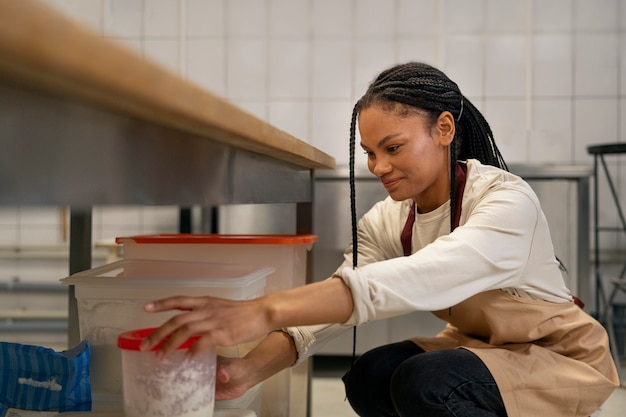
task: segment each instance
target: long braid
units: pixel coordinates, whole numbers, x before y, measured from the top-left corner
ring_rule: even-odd
[[[352,115],[350,129],[349,160],[349,164],[350,178],[349,176],[350,192],[351,218],[352,234],[352,256],[353,268],[356,268],[358,263],[358,247],[357,226],[356,203],[355,180],[354,167],[355,163],[356,133],[356,124],[358,111],[357,109],[358,103],[354,108]],[[353,342],[352,347],[351,370],[352,370],[356,356],[357,327],[353,326]],[[349,373],[348,378],[350,377],[351,373]]]
[[[357,224],[355,192],[355,174],[354,174],[356,139],[357,104],[353,110],[350,128],[349,160],[349,167],[350,175],[349,179],[350,185],[351,221],[352,229],[353,261],[353,268],[357,267],[358,260],[357,247],[358,242],[357,237]]]

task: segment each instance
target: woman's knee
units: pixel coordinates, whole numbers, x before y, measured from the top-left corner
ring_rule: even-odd
[[[355,412],[361,416],[378,415],[390,415],[394,412],[389,389],[391,377],[398,365],[408,358],[422,352],[420,348],[411,342],[401,342],[376,348],[365,353],[356,360],[351,369],[343,378],[347,398]]]
[[[406,409],[410,407],[418,409],[422,412],[430,411],[434,416],[436,411],[441,411],[442,397],[442,383],[446,378],[444,369],[438,367],[428,358],[433,355],[425,354],[408,359],[397,367],[390,380],[390,395],[395,408],[399,410]]]
[[[415,415],[416,411],[420,415],[444,416],[453,415],[449,412],[454,409],[481,410],[482,415],[506,415],[502,401],[496,384],[490,372],[481,360],[470,351],[463,349],[431,352],[413,357],[403,362],[395,371],[390,381],[390,393],[394,407],[400,415]]]

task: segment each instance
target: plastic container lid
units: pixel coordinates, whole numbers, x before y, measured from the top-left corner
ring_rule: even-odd
[[[76,273],[61,280],[62,284],[75,285],[86,285],[92,287],[109,287],[113,284],[126,287],[170,287],[174,284],[177,288],[186,287],[225,287],[229,288],[238,287],[260,279],[275,271],[273,267],[257,267],[246,265],[174,261],[142,260],[121,260],[92,269]]]
[[[156,234],[152,235],[144,235],[124,237],[116,237],[116,243],[123,243],[129,239],[139,244],[312,244],[318,240],[318,235],[302,234],[293,235],[287,234],[184,234]]]
[[[117,347],[124,350],[139,351],[140,343],[148,336],[156,330],[156,328],[147,328],[143,329],[138,329],[125,332],[119,335]],[[194,335],[176,349],[182,350],[187,349],[200,338]],[[151,351],[155,351],[159,349],[167,339],[151,349]]]

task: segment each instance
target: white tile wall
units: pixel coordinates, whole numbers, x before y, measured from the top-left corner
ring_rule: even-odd
[[[439,43],[437,38],[433,37],[411,37],[407,38],[401,38],[396,41],[397,62],[419,61],[438,67],[440,63]]]
[[[368,38],[372,37],[379,38],[393,38],[395,29],[394,20],[394,7],[384,7],[379,0],[360,0],[354,5],[355,31],[354,36]]]
[[[261,38],[233,38],[228,40],[227,49],[227,58],[226,91],[228,97],[236,99],[252,99],[265,100],[267,93],[267,67],[268,55],[267,46],[268,40]]]
[[[488,35],[485,40],[485,72],[484,76],[485,82],[485,94],[487,98],[518,97],[524,97],[526,90],[526,83],[527,69],[525,57],[526,45],[526,38],[522,35]]]
[[[500,33],[504,34],[517,33],[524,33],[527,25],[528,20],[526,14],[530,7],[530,3],[526,1],[512,0],[486,0],[485,7],[485,30],[489,33]]]
[[[534,36],[532,47],[532,67],[531,71],[532,81],[532,93],[535,98],[544,97],[569,97],[572,95],[573,81],[573,60],[572,41],[570,36],[562,34],[538,34]]]
[[[443,2],[442,18],[439,23],[441,26],[436,30],[449,34],[478,34],[483,33],[485,25],[485,19],[484,8],[485,0],[447,0]]]
[[[485,73],[484,44],[481,36],[477,35],[453,35],[445,37],[445,53],[443,59],[443,65],[446,69],[448,76],[452,78],[458,85],[464,95],[468,97],[481,97],[485,95],[485,82],[484,84]]]
[[[614,96],[618,94],[618,55],[619,51],[618,44],[619,37],[617,33],[579,33],[574,36],[575,51],[574,73],[575,79],[574,92],[575,96],[594,96],[603,95]]]
[[[575,29],[582,32],[588,31],[607,32],[615,32],[619,27],[619,14],[620,0],[596,0],[592,1],[582,0],[576,0],[574,5]]]
[[[343,153],[348,154],[350,118],[352,113],[353,103],[348,100],[315,100],[312,104],[312,111],[311,120],[312,125],[310,143],[314,146],[331,155],[335,155]],[[347,115],[347,123],[344,115]]]
[[[520,99],[504,99],[496,101],[489,101],[485,106],[483,113],[489,122],[495,138],[498,138],[500,150],[506,162],[524,163],[528,158],[528,144],[526,138],[526,129],[524,128],[527,118],[525,102]]]
[[[310,18],[314,37],[350,38],[351,37],[354,24],[353,19],[353,0],[313,0],[310,2],[311,14]]]
[[[505,156],[511,162],[535,162],[592,163],[585,149],[588,144],[624,140],[626,103],[626,4],[619,0],[251,0],[42,0],[108,37],[120,41],[202,87],[228,99],[253,114],[333,155],[340,165],[348,161],[348,132],[352,106],[379,70],[410,59],[435,64],[450,75],[474,104],[486,114]],[[57,208],[32,209],[0,208],[0,245],[64,243]],[[176,230],[176,209],[133,208],[108,208],[94,211],[94,239],[155,230]]]
[[[586,149],[588,145],[610,142],[615,142],[624,140],[617,136],[618,114],[618,100],[613,98],[577,98],[574,103],[574,119],[573,123],[574,151],[573,159],[577,162],[583,163],[592,161],[587,154]]]
[[[534,31],[552,33],[557,32],[564,33],[569,33],[573,26],[573,21],[574,1],[570,0],[552,0],[548,1],[542,0],[532,0],[531,4],[532,14],[531,25]]]
[[[399,37],[403,37],[424,36],[428,37],[433,36],[438,33],[441,14],[441,2],[437,0],[424,0],[420,1],[410,0],[398,0],[395,13],[396,13],[395,30]]]
[[[309,134],[309,127],[310,103],[307,101],[293,101],[273,101],[269,105],[269,117],[268,122],[276,126],[281,126],[281,129],[296,137],[306,141]]]
[[[343,99],[350,100],[352,96],[352,41],[349,39],[342,40],[320,39],[315,39],[312,43],[311,84],[311,95],[313,99],[321,98],[334,99]]]
[[[573,153],[572,128],[572,103],[569,98],[559,99],[554,99],[536,100],[532,110],[532,123],[529,140],[529,159],[541,163],[562,163],[566,164],[570,162]]]
[[[268,16],[267,1],[249,0],[228,0],[226,3],[226,12],[227,34],[233,37],[266,37],[268,30]]]
[[[186,47],[186,61],[185,65],[186,71],[185,75],[188,80],[211,92],[220,96],[225,96],[226,90],[225,45],[223,39],[207,37],[189,38]]]
[[[146,38],[160,38],[164,37],[171,38],[178,38],[180,30],[179,26],[180,22],[179,12],[181,8],[178,2],[167,0],[150,0],[144,2],[144,34]]]
[[[391,66],[395,59],[395,42],[393,39],[371,38],[358,38],[353,42],[355,63],[354,61],[355,70],[353,76],[354,93],[360,97],[379,72]]]
[[[268,92],[270,100],[277,99],[307,99],[310,95],[309,74],[311,66],[310,44],[306,39],[272,39],[269,41],[268,60],[269,69],[268,74]]]
[[[226,21],[225,16],[225,0],[216,0],[212,1],[200,0],[186,0],[184,4],[185,8],[185,19],[184,24],[186,28],[186,32],[187,37],[214,37],[223,38],[225,34]]]
[[[310,10],[310,2],[307,0],[270,0],[268,5],[269,11],[268,21],[269,25],[269,36],[272,37],[307,39],[310,32],[309,20]]]

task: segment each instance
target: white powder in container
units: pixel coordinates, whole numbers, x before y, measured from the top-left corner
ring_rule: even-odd
[[[157,360],[155,353],[129,349],[127,344],[122,350],[123,397],[125,417],[212,417],[214,405],[215,377],[215,350],[198,354],[191,359],[185,359],[185,345],[161,361]]]

